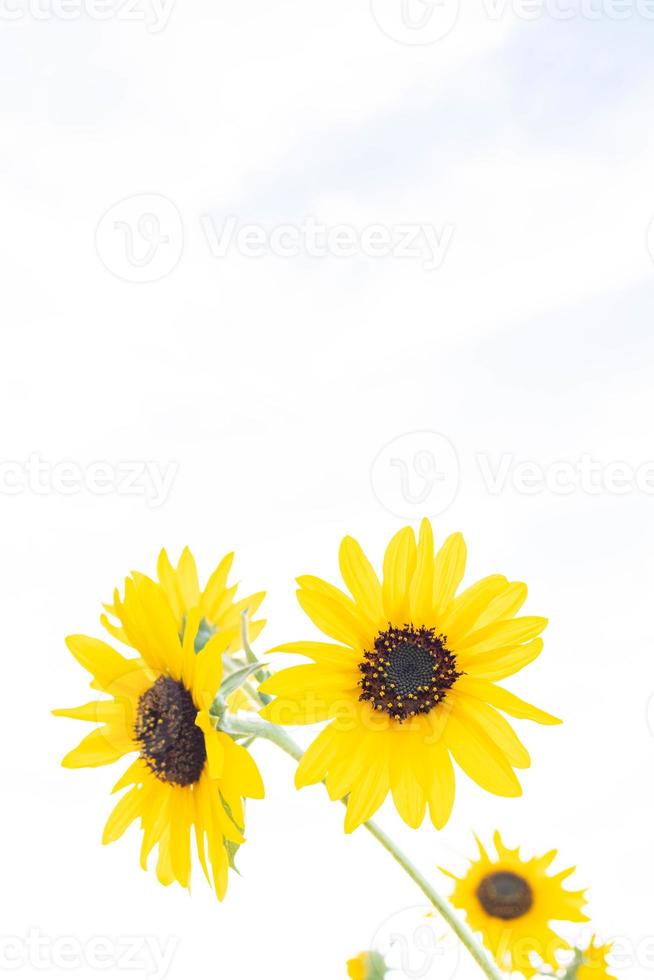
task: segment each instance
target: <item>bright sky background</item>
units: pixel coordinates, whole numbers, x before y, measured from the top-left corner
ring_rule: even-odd
[[[652,930],[654,722],[651,606],[654,585],[653,262],[647,247],[654,206],[652,21],[630,0],[617,20],[607,0],[593,20],[579,6],[563,21],[551,2],[535,20],[516,16],[516,5],[466,0],[449,34],[424,44],[457,8],[411,9],[427,26],[403,28],[398,0],[335,0],[323,6],[294,0],[177,3],[164,17],[143,0],[133,21],[116,0],[105,22],[86,14],[65,19],[45,0],[0,0],[1,481],[3,642],[0,866],[5,897],[0,933],[23,958],[15,977],[43,976],[23,950],[30,928],[53,940],[141,937],[175,949],[168,975],[328,980],[345,976],[345,958],[394,931],[414,944],[421,896],[363,830],[344,837],[341,810],[320,788],[295,792],[291,764],[266,745],[253,749],[266,778],[269,799],[248,808],[248,844],[222,907],[197,877],[193,898],[139,871],[137,832],[106,849],[98,843],[120,769],[68,772],[58,764],[85,727],[49,716],[50,707],[87,700],[86,677],[65,650],[65,634],[98,631],[100,606],[132,568],[152,571],[159,548],[193,547],[205,575],[233,547],[244,590],[268,589],[268,626],[258,649],[312,634],[294,599],[294,576],[308,572],[336,579],[338,540],[353,533],[376,562],[401,521],[431,514],[440,538],[459,528],[469,541],[469,578],[499,571],[530,583],[528,612],[550,616],[543,657],[506,686],[566,719],[558,730],[516,723],[534,758],[520,801],[496,799],[461,778],[453,818],[444,831],[404,828],[389,806],[379,816],[437,885],[447,887],[436,866],[463,870],[476,833],[487,839],[496,827],[531,854],[559,847],[561,867],[577,864],[577,887],[589,886],[594,928],[628,949],[614,970],[622,980],[642,980],[654,971]],[[154,464],[174,480],[162,500],[152,484],[136,496],[117,481],[106,493],[62,493],[57,464],[70,461],[78,474],[100,461],[117,471],[125,462]],[[323,227],[346,226],[357,238],[353,255],[309,256],[301,227],[309,215]],[[423,250],[418,257],[364,255],[360,242],[372,225],[393,236],[409,225]],[[230,217],[236,228],[255,225],[266,244],[258,259],[229,244],[223,256],[211,252],[206,228],[220,234]],[[479,974],[464,954],[424,975],[471,980]],[[292,258],[276,254],[268,236],[284,225],[300,244]],[[427,226],[444,249],[437,268],[425,268]],[[163,238],[149,262],[147,239],[157,224]],[[30,455],[43,465],[38,485],[25,472]],[[581,475],[584,457],[595,464],[593,487]],[[142,960],[128,976],[157,977]],[[114,966],[83,976],[126,976]],[[51,976],[74,975],[50,961]]]

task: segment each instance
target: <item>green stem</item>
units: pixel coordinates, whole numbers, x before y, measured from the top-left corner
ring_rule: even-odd
[[[468,926],[458,917],[449,902],[436,892],[429,882],[402,851],[373,820],[369,820],[363,826],[385,849],[405,871],[447,923],[486,975],[491,980],[504,980],[503,976],[491,960]],[[301,748],[286,732],[283,728],[260,719],[239,718],[223,719],[222,726],[228,733],[262,737],[272,742],[298,762],[304,753]]]
[[[575,980],[580,966],[582,965],[584,958],[583,952],[579,949],[575,949],[573,958],[565,973],[562,978],[562,980]]]

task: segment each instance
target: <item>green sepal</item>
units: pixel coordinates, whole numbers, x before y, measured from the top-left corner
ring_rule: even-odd
[[[235,862],[236,855],[241,845],[223,837],[224,846],[228,856],[228,861],[230,869],[240,875],[241,874]],[[240,827],[234,819],[232,813],[231,809],[221,793],[220,800],[227,814],[234,825],[242,835],[244,832],[244,828]]]
[[[219,696],[224,699],[239,688],[253,674],[265,667],[265,664],[256,661],[253,663],[249,663],[229,674],[222,683],[219,690]]]

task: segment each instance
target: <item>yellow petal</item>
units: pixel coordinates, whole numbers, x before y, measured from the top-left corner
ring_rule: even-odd
[[[193,556],[189,548],[185,547],[178,563],[177,574],[184,607],[187,610],[196,607],[200,600],[200,591],[196,564]]]
[[[335,694],[337,698],[342,698],[344,693],[354,694],[358,693],[358,683],[361,675],[356,665],[337,670],[317,664],[302,664],[278,671],[260,685],[259,690],[265,694],[296,698],[312,692],[320,696]]]
[[[455,795],[455,780],[454,769],[445,742],[441,740],[432,747],[429,752],[431,775],[427,790],[431,821],[437,829],[442,829],[448,821],[452,811]]]
[[[236,743],[229,736],[222,734],[226,759],[226,765],[230,778],[233,776],[233,791],[240,796],[256,799],[263,799],[265,794],[264,785],[258,767],[247,749]],[[225,788],[228,795],[229,789]]]
[[[433,605],[435,618],[441,616],[450,603],[456,592],[464,575],[466,562],[466,546],[462,535],[458,532],[448,537],[437,554],[435,559],[433,589]]]
[[[529,768],[531,760],[528,752],[506,720],[491,706],[474,698],[468,697],[458,689],[456,699],[456,711],[464,724],[477,724],[482,728],[487,736],[504,754],[511,765],[517,768]]]
[[[211,720],[207,711],[202,711],[197,714],[195,724],[203,731],[205,738],[205,746],[207,754],[207,762],[209,774],[212,779],[218,779],[223,775],[225,763],[225,755],[223,743]]]
[[[377,630],[383,625],[384,619],[381,584],[371,564],[357,541],[350,537],[345,537],[340,545],[339,558],[340,568],[343,579],[364,616],[368,621],[373,630]]]
[[[416,563],[416,546],[414,533],[411,527],[404,527],[392,538],[385,553],[383,565],[383,601],[385,617],[390,623],[402,625],[409,621],[411,613],[409,600],[411,583]]]
[[[356,648],[365,649],[370,646],[372,637],[363,620],[358,616],[353,602],[343,595],[342,597],[302,587],[297,593],[298,601],[305,612],[320,630],[337,641]]]
[[[127,828],[141,813],[141,802],[142,790],[138,787],[134,787],[122,797],[113,810],[105,826],[101,843],[106,844],[116,840],[124,833]]]
[[[477,582],[452,601],[443,614],[441,630],[447,635],[449,645],[454,649],[473,630],[478,619],[491,602],[505,590],[508,583],[507,579],[501,575],[491,575]]]
[[[545,628],[548,622],[546,618],[531,616],[493,623],[479,630],[476,630],[459,643],[456,648],[457,653],[477,654],[486,653],[495,648],[519,644],[532,639],[540,634]]]
[[[62,761],[62,766],[69,768],[95,767],[112,763],[128,752],[135,750],[135,746],[132,742],[126,746],[124,739],[113,736],[108,728],[97,728],[82,739],[78,746],[66,755]]]
[[[457,656],[457,666],[472,677],[492,681],[501,680],[516,673],[535,660],[541,653],[544,645],[542,638],[536,638],[530,642],[516,646],[504,647],[482,654],[473,655],[462,654]]]
[[[181,625],[185,610],[185,606],[178,576],[164,548],[159,555],[157,563],[157,576],[170,604],[179,627]]]
[[[483,788],[496,795],[510,797],[519,797],[522,792],[520,785],[506,757],[484,733],[480,727],[469,722],[461,722],[454,711],[449,719],[445,734],[447,744],[455,760],[471,779]]]
[[[196,705],[209,707],[215,698],[221,683],[223,671],[223,637],[214,634],[196,657],[193,685],[193,694]]]
[[[488,703],[515,718],[529,720],[546,725],[560,724],[561,720],[522,700],[515,695],[498,686],[487,681],[465,677],[460,679],[461,688],[467,693]]]
[[[210,577],[202,595],[201,606],[204,616],[211,622],[216,623],[216,613],[220,606],[226,587],[227,580],[234,558],[233,551],[224,557]]]
[[[417,624],[430,624],[433,620],[434,547],[433,533],[429,520],[423,519],[421,523],[418,542],[416,566],[411,586],[410,597],[411,621]]]
[[[361,653],[354,651],[351,647],[335,644],[311,641],[300,641],[280,645],[267,651],[265,655],[281,652],[301,655],[311,659],[322,666],[343,669],[353,665],[357,666],[361,658]]]
[[[476,628],[481,628],[493,622],[510,619],[514,617],[526,601],[528,590],[526,584],[519,582],[514,582],[509,584],[502,594],[493,600],[479,618],[476,624]]]
[[[348,799],[344,828],[346,833],[350,833],[363,823],[370,819],[383,803],[388,793],[390,786],[390,776],[388,759],[371,753],[369,763],[363,776],[353,787]]]
[[[399,731],[396,735],[391,764],[391,787],[394,803],[401,817],[410,827],[415,828],[419,827],[423,820],[427,801],[417,770],[422,748],[421,742],[416,743],[416,737],[405,737]]]
[[[123,657],[110,646],[102,641],[91,637],[80,635],[73,635],[66,638],[66,644],[73,655],[86,670],[93,675],[99,687],[112,693],[129,692],[140,689],[144,683],[144,679],[141,661]]]

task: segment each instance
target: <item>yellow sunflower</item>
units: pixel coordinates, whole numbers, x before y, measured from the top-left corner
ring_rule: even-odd
[[[243,797],[263,798],[263,787],[259,771],[247,750],[217,728],[209,711],[221,683],[224,653],[231,643],[232,632],[218,632],[196,653],[196,639],[204,609],[189,610],[181,638],[178,620],[161,585],[140,574],[127,582],[124,602],[117,595],[113,610],[121,626],[115,631],[139,656],[126,657],[99,639],[77,635],[66,638],[71,653],[92,676],[92,687],[109,695],[108,699],[94,700],[78,708],[56,709],[55,714],[99,724],[61,763],[71,769],[109,764],[133,752],[138,754],[113,790],[127,789],[110,816],[103,833],[103,843],[114,841],[138,818],[142,829],[141,866],[146,868],[149,855],[158,844],[157,876],[164,886],[176,881],[188,887],[191,867],[190,835],[194,827],[197,853],[205,874],[221,899],[226,892],[230,855],[243,841]]]
[[[609,968],[607,958],[612,949],[612,944],[607,944],[601,945],[596,943],[596,937],[593,937],[589,945],[582,953],[582,959],[576,974],[576,980],[615,980],[614,976],[608,972]]]
[[[460,533],[450,536],[435,555],[430,521],[422,521],[418,542],[410,526],[398,532],[387,547],[381,582],[356,540],[346,536],[340,547],[340,569],[350,595],[320,579],[308,575],[299,579],[298,602],[316,626],[335,642],[306,641],[281,645],[276,650],[306,656],[311,662],[278,671],[261,686],[261,692],[277,697],[261,713],[278,724],[304,724],[333,719],[306,751],[295,776],[298,788],[325,780],[331,799],[349,797],[345,822],[347,833],[369,819],[382,804],[390,790],[400,815],[412,828],[421,825],[428,804],[433,825],[441,829],[450,817],[455,791],[452,758],[478,785],[499,796],[519,796],[522,791],[514,770],[530,766],[529,754],[501,713],[546,724],[558,724],[558,719],[530,705],[495,683],[522,669],[540,654],[543,642],[538,637],[548,621],[538,616],[515,617],[526,599],[527,586],[498,575],[488,576],[457,595],[465,570],[466,546]]]
[[[375,952],[362,952],[362,953],[347,962],[348,977],[352,980],[384,980],[387,974],[387,970],[385,962],[381,955]]]
[[[481,933],[485,944],[500,968],[508,972],[517,971],[528,977],[536,975],[539,965],[546,964],[556,971],[560,966],[556,955],[572,947],[550,928],[550,921],[585,922],[589,918],[581,911],[586,902],[584,891],[568,891],[562,884],[576,869],[570,868],[551,876],[546,872],[558,853],[555,849],[540,857],[522,860],[518,849],[512,850],[505,847],[498,832],[493,836],[498,857],[492,859],[478,840],[479,858],[472,862],[467,874],[461,878],[446,872],[456,883],[451,899],[454,906],[464,911],[472,929]]]

